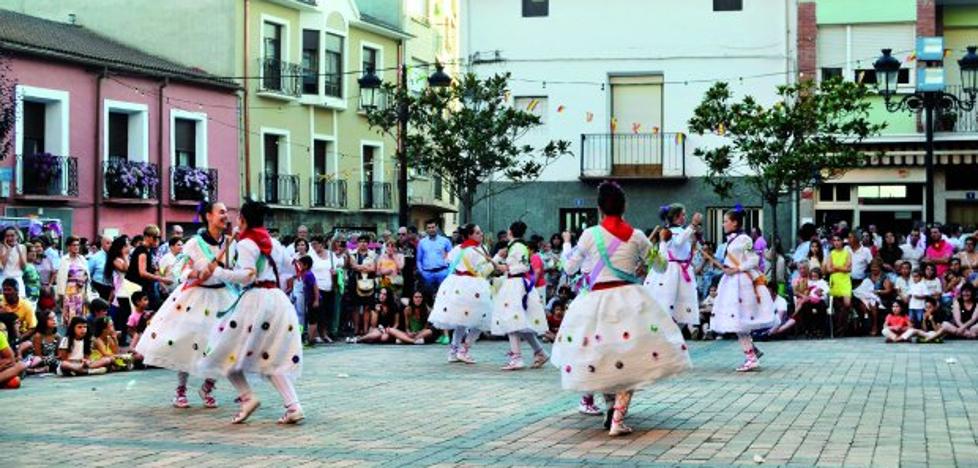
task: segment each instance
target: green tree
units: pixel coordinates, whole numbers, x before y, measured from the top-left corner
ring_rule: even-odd
[[[869,122],[868,116],[871,105],[867,99],[869,91],[864,85],[835,79],[823,81],[818,84],[810,80],[777,87],[778,102],[766,108],[749,95],[734,103],[728,83],[717,83],[708,90],[689,122],[690,131],[701,135],[713,132],[725,138],[720,145],[697,148],[693,153],[707,164],[707,181],[718,195],[728,198],[735,184],[742,180],[771,208],[775,235],[778,229],[777,208],[782,197],[805,186],[815,177],[829,178],[840,176],[847,169],[861,165],[866,154],[853,145],[879,133],[886,125]]]
[[[387,83],[381,89],[391,105],[367,109],[366,114],[370,127],[396,137],[399,119],[406,111],[408,116],[408,130],[405,138],[408,166],[443,178],[447,188],[461,202],[461,222],[470,222],[473,206],[485,199],[516,188],[537,179],[545,167],[561,156],[569,153],[570,143],[565,141],[551,141],[539,148],[524,143],[520,140],[530,130],[542,124],[540,117],[510,105],[508,86],[509,74],[498,74],[482,80],[469,72],[445,88],[427,88],[420,92],[414,92]],[[505,178],[510,184],[483,184],[495,177]]]

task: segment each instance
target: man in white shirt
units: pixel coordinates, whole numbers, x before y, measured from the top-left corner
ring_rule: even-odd
[[[870,232],[863,233],[861,243],[854,246],[847,247],[851,250],[852,260],[851,276],[853,284],[857,284],[866,278],[869,265],[873,258],[871,247],[873,243]]]
[[[912,230],[905,243],[900,246],[903,253],[901,260],[909,262],[912,270],[916,270],[919,266],[919,262],[924,256],[926,248],[926,240],[921,234],[920,228],[915,226]]]
[[[296,231],[296,239],[302,239],[308,241],[309,232],[308,227],[304,225],[299,225]],[[286,253],[291,260],[295,255],[295,240],[286,248]]]

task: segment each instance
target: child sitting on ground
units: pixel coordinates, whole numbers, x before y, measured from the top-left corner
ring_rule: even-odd
[[[712,314],[713,305],[716,299],[718,290],[716,284],[712,284],[709,288],[707,296],[701,301],[699,310],[700,316],[700,329],[694,329],[692,335],[691,334],[692,339],[708,339],[708,336],[712,334],[709,328],[709,325]]]
[[[104,316],[95,320],[95,337],[93,349],[90,355],[90,360],[94,362],[99,362],[104,358],[111,358],[110,369],[114,371],[125,371],[133,369],[133,359],[131,354],[127,354],[121,353],[115,328],[112,319],[106,316]]]
[[[107,372],[107,367],[112,362],[108,357],[95,363],[88,358],[92,350],[92,340],[88,328],[88,322],[82,316],[76,316],[71,319],[67,328],[67,335],[61,339],[58,349],[60,364],[57,373],[62,376],[88,375],[103,374]]]
[[[894,301],[891,307],[891,313],[886,316],[882,333],[885,338],[885,343],[910,342],[914,336],[925,336],[923,332],[913,327],[911,322],[908,316],[904,314],[903,307],[899,301]]]
[[[127,321],[127,326],[129,334],[130,349],[135,360],[140,361],[142,360],[140,355],[134,351],[142,334],[145,330],[153,313],[145,309],[149,306],[149,300],[147,295],[142,291],[134,291],[131,296],[131,300],[132,310]]]
[[[57,348],[61,337],[57,332],[57,320],[55,312],[50,310],[40,310],[37,312],[38,324],[32,339],[33,351],[33,355],[27,360],[28,372],[32,374],[47,373],[55,373],[60,363],[57,356]]]
[[[546,342],[553,342],[562,322],[566,309],[565,303],[558,301],[553,303],[550,311],[546,314],[548,325],[548,331],[544,334],[543,339]]]

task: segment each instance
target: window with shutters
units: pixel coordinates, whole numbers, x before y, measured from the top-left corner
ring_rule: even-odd
[[[21,120],[23,127],[21,134],[23,148],[22,153],[26,155],[40,154],[45,152],[45,129],[46,106],[43,102],[29,101],[24,100],[23,103],[23,112]]]
[[[317,30],[311,30],[307,29],[303,30],[302,41],[303,93],[306,94],[320,94],[319,85],[319,76],[320,72],[319,61],[319,54],[320,32]]]
[[[344,37],[335,34],[327,33],[325,37],[324,78],[324,91],[327,96],[342,98],[343,55]]]
[[[108,141],[109,161],[117,159],[126,160],[129,158],[128,143],[129,115],[122,112],[109,112],[108,128],[109,136]]]
[[[170,119],[171,166],[208,168],[207,133],[207,115],[203,113],[186,111],[178,109],[172,109]]]
[[[916,31],[914,23],[885,23],[879,24],[827,25],[818,27],[817,44],[817,63],[823,80],[842,75],[842,79],[875,85],[876,79],[873,63],[881,54],[881,49],[888,48],[893,49],[893,56],[903,63],[898,79],[900,85],[913,86],[913,63],[907,59],[915,48]]]
[[[146,104],[109,100],[105,100],[103,113],[103,157],[105,161],[118,160],[126,160],[142,162],[148,162],[149,141],[148,108]]]

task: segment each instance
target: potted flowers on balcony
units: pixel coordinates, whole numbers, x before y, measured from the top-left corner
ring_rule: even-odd
[[[60,193],[62,170],[63,172],[62,163],[63,158],[44,152],[25,156],[23,163],[23,184],[25,193],[44,195],[51,195]]]
[[[154,199],[160,182],[157,166],[145,162],[131,161],[123,159],[113,159],[106,164],[105,179],[106,193],[109,198],[126,199]]]
[[[937,115],[935,126],[935,131],[954,132],[958,117],[957,113],[952,110],[941,110]]]
[[[210,172],[206,169],[188,166],[177,166],[173,168],[173,192],[175,200],[194,201],[199,201],[208,200],[215,187],[215,181]]]

